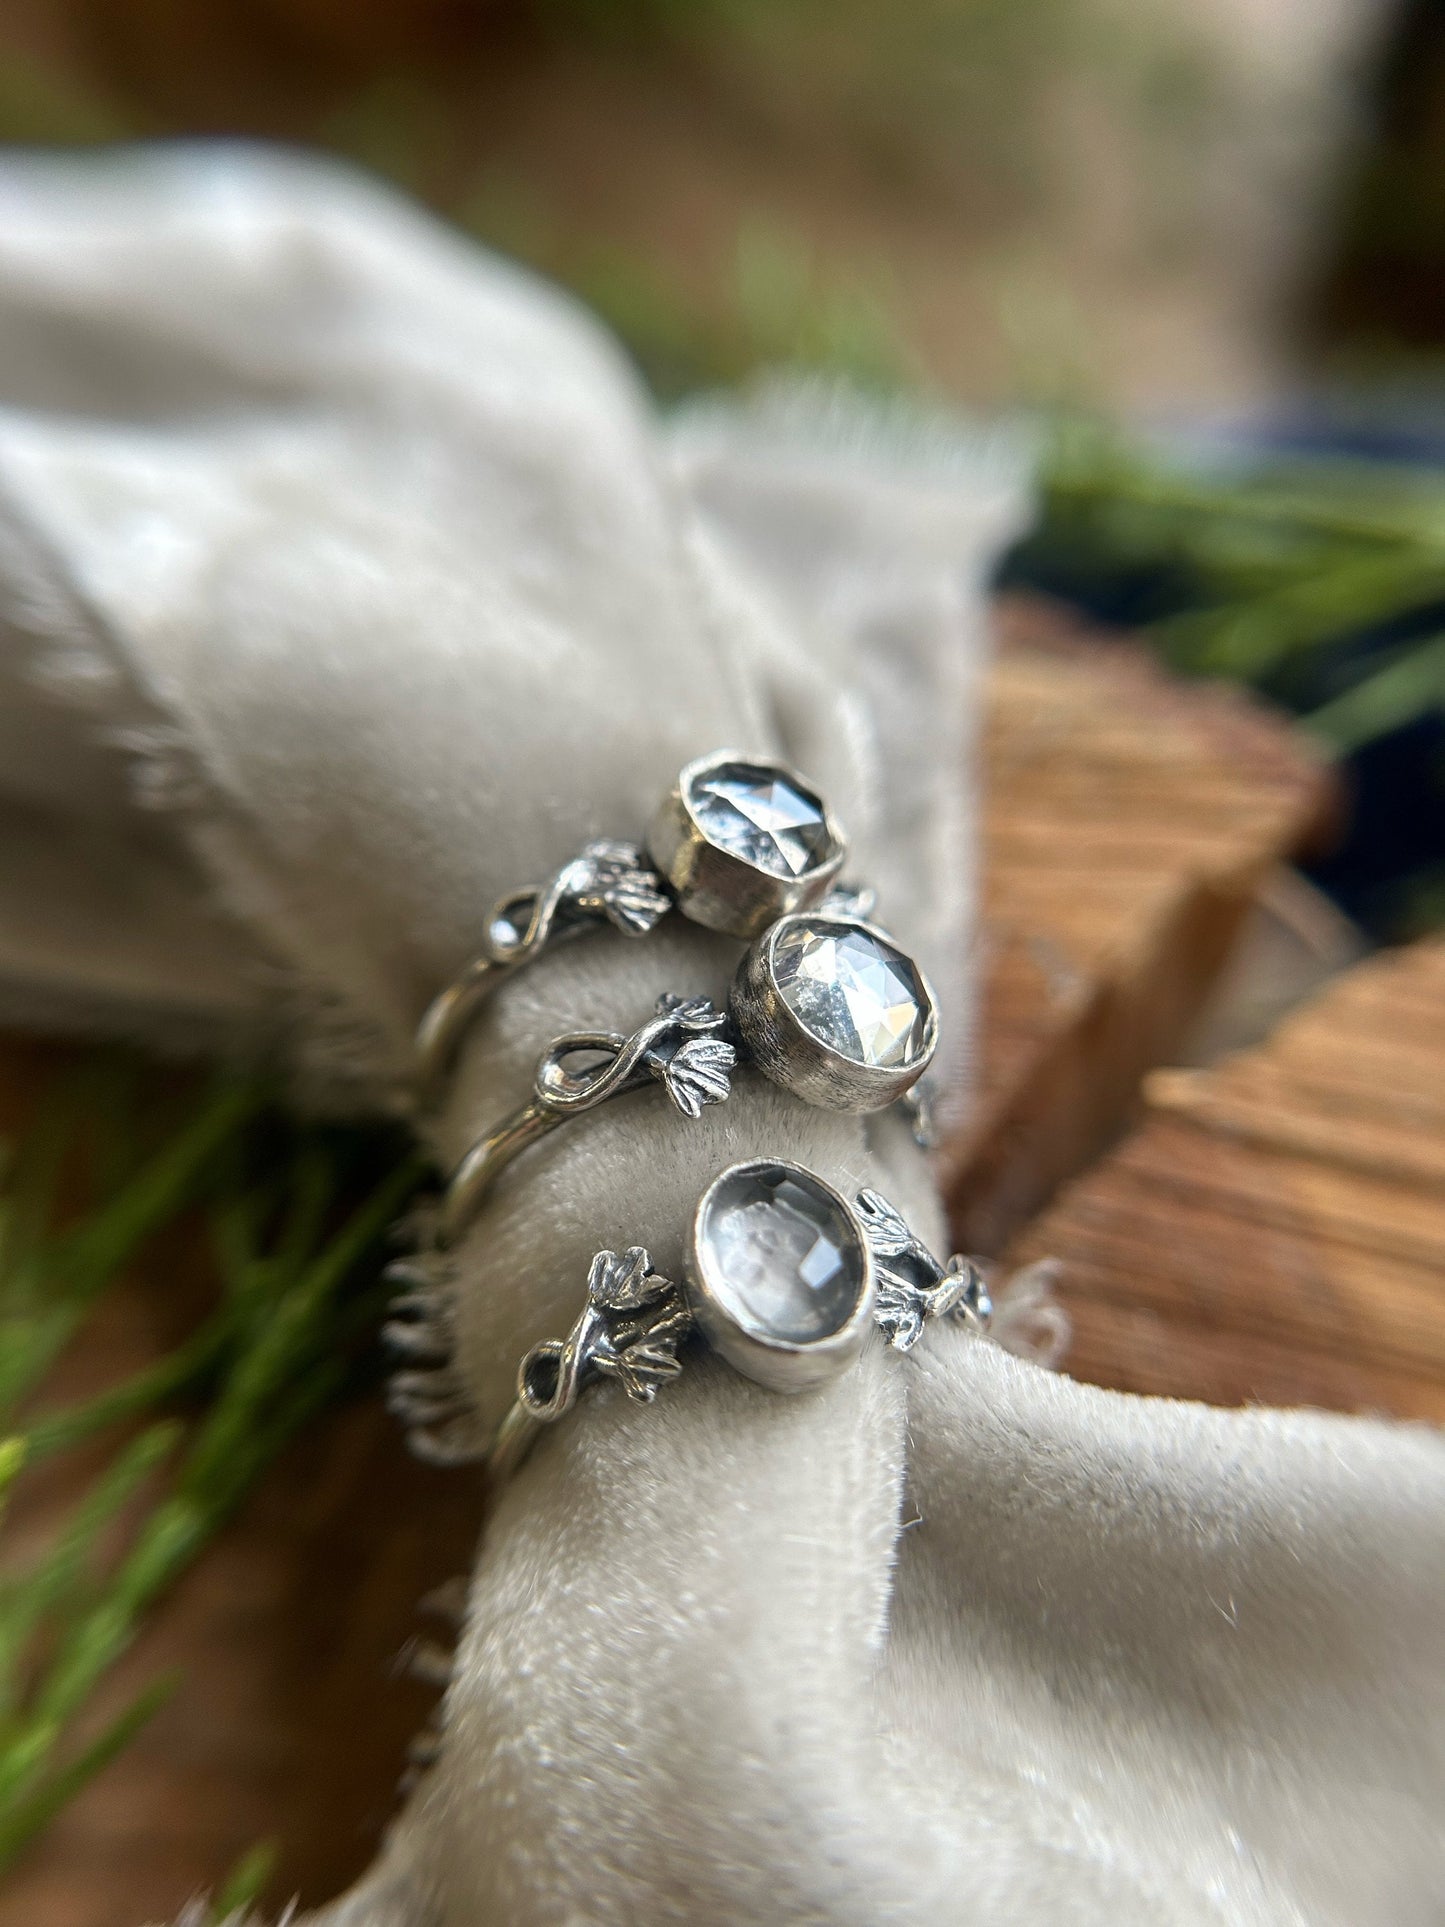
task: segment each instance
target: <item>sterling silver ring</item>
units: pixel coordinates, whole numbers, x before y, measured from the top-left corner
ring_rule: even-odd
[[[772,925],[745,955],[734,981],[726,1014],[705,998],[661,997],[653,1017],[629,1037],[613,1031],[580,1031],[557,1038],[538,1061],[529,1102],[476,1142],[460,1160],[447,1184],[437,1229],[440,1243],[453,1246],[467,1232],[501,1172],[524,1150],[564,1122],[615,1097],[658,1082],[681,1113],[695,1119],[706,1105],[727,1099],[738,1059],[750,1060],[769,1080],[812,1105],[847,1112],[882,1110],[903,1096],[921,1077],[937,1048],[937,1006],[925,975],[886,933],[861,920],[819,913],[796,914]]]
[[[836,1189],[800,1165],[765,1158],[732,1165],[707,1188],[694,1212],[680,1285],[657,1273],[645,1248],[597,1252],[588,1271],[586,1308],[565,1339],[545,1341],[527,1353],[518,1372],[518,1399],[499,1429],[488,1463],[498,1481],[519,1466],[542,1426],[564,1417],[590,1382],[615,1378],[630,1398],[646,1403],[683,1369],[682,1347],[694,1334],[746,1376],[776,1392],[799,1393],[829,1382],[854,1363],[871,1328],[879,1328],[892,1348],[905,1353],[916,1344],[928,1320],[950,1316],[985,1332],[992,1312],[984,1276],[961,1255],[941,1264],[911,1230],[899,1212],[874,1190],[861,1190],[851,1206]]]
[[[653,818],[644,846],[607,839],[590,843],[546,884],[515,891],[498,901],[489,915],[484,948],[430,1004],[417,1031],[417,1078],[424,1097],[435,1091],[473,1014],[498,983],[552,944],[606,925],[632,937],[647,934],[673,908],[705,927],[750,940],[778,918],[819,903],[834,885],[846,856],[846,839],[821,795],[806,779],[782,763],[726,749],[688,763]]]
[[[664,994],[653,1017],[629,1037],[613,1031],[580,1031],[557,1038],[537,1061],[532,1099],[468,1149],[447,1181],[437,1225],[437,1241],[443,1248],[456,1244],[472,1224],[500,1173],[523,1151],[573,1117],[654,1081],[661,1084],[677,1110],[695,1119],[704,1106],[729,1096],[737,1048],[727,1035],[728,1016],[704,996],[686,1000]]]

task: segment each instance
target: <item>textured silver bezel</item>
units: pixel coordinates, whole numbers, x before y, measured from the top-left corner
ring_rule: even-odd
[[[887,931],[860,919],[832,916],[815,910],[796,913],[777,921],[754,942],[740,964],[730,994],[730,1013],[755,1063],[768,1078],[812,1106],[846,1112],[866,1112],[886,1108],[909,1090],[926,1070],[936,1050],[938,1034],[937,1003],[924,971]],[[833,1048],[807,1028],[785,999],[774,974],[774,950],[781,936],[799,923],[861,930],[909,959],[927,1004],[923,1047],[904,1066],[867,1066]]]
[[[872,1248],[857,1213],[840,1192],[812,1172],[784,1158],[758,1158],[731,1165],[708,1186],[694,1211],[685,1261],[685,1293],[694,1321],[708,1343],[739,1372],[769,1389],[785,1393],[802,1392],[830,1382],[854,1363],[873,1324],[876,1288]],[[704,1253],[702,1231],[709,1208],[721,1188],[749,1173],[781,1170],[826,1194],[853,1235],[860,1264],[860,1286],[857,1300],[846,1322],[832,1332],[811,1341],[790,1341],[744,1323],[718,1295]]]
[[[779,917],[819,901],[839,873],[847,853],[844,835],[814,784],[778,760],[726,749],[688,763],[654,816],[645,841],[648,854],[675,894],[679,909],[692,920],[714,930],[745,938],[756,936]],[[818,804],[831,846],[828,856],[797,877],[780,877],[713,843],[696,818],[690,798],[693,784],[728,763],[774,772]]]

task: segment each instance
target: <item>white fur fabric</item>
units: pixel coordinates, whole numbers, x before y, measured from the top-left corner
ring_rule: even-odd
[[[469,952],[495,895],[548,873],[590,834],[633,835],[683,760],[720,745],[785,750],[830,792],[893,923],[943,984],[956,1088],[968,1026],[970,745],[981,575],[1019,500],[997,463],[804,408],[659,432],[620,356],[570,303],[345,175],[286,156],[178,150],[82,162],[12,160],[0,182],[0,1011],[192,1041],[264,1033],[284,1007],[292,1049],[331,1092],[390,1102],[420,1008]],[[318,1927],[563,1927],[563,1923],[1109,1923],[1431,1923],[1445,1893],[1445,1451],[1429,1432],[1302,1413],[1230,1412],[1102,1394],[948,1330],[905,1359],[877,1349],[828,1393],[781,1399],[703,1361],[646,1410],[602,1390],[546,1439],[500,1503],[475,1569],[442,1752],[361,1886],[314,1917]],[[809,1112],[750,1077],[694,1126],[640,1095],[569,1128],[510,1172],[455,1268],[458,1424],[481,1435],[505,1407],[519,1351],[571,1323],[593,1249],[641,1241],[668,1270],[701,1185],[737,1156],[786,1151],[843,1185],[876,1182],[938,1236],[926,1173],[897,1126]],[[683,926],[641,944],[588,938],[513,981],[474,1031],[436,1146],[447,1159],[525,1093],[532,1059],[558,1029],[639,1022],[663,988],[723,990],[737,947]]]

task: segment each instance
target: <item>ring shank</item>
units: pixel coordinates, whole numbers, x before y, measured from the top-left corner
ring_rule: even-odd
[[[520,1153],[558,1127],[566,1116],[533,1100],[479,1140],[465,1154],[450,1179],[443,1200],[438,1235],[439,1242],[446,1247],[455,1245],[471,1226],[497,1177]]]
[[[460,1040],[478,1006],[485,1000],[499,977],[506,974],[505,968],[482,956],[475,957],[451,984],[436,996],[422,1017],[415,1039],[417,1082],[421,1102],[428,1105],[436,1095],[439,1084],[451,1066]]]
[[[487,1472],[494,1492],[507,1482],[524,1462],[543,1427],[543,1421],[536,1418],[519,1399],[510,1409],[501,1423],[486,1461]]]

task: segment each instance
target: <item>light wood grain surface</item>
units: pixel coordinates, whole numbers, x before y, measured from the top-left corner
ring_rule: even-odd
[[[1325,834],[1339,802],[1333,777],[1300,735],[1237,690],[1173,682],[1137,647],[1102,641],[1044,603],[1019,598],[1000,611],[1000,647],[988,694],[981,948],[984,985],[972,1123],[946,1150],[943,1175],[957,1237],[966,1249],[995,1255],[1064,1180],[1085,1167],[1117,1133],[1147,1069],[1170,1060],[1200,1013],[1267,871]]]
[[[1075,1375],[1136,1391],[1240,1402],[1301,1403],[1445,1421],[1445,938],[1358,964],[1283,1023],[1268,1043],[1202,1071],[1158,1070],[1146,1081],[1143,1119],[1116,1150],[1072,1185],[1017,1240],[1009,1256],[1020,1262],[1051,1252],[1061,1259],[1061,1294],[1076,1328],[1068,1367]]]

